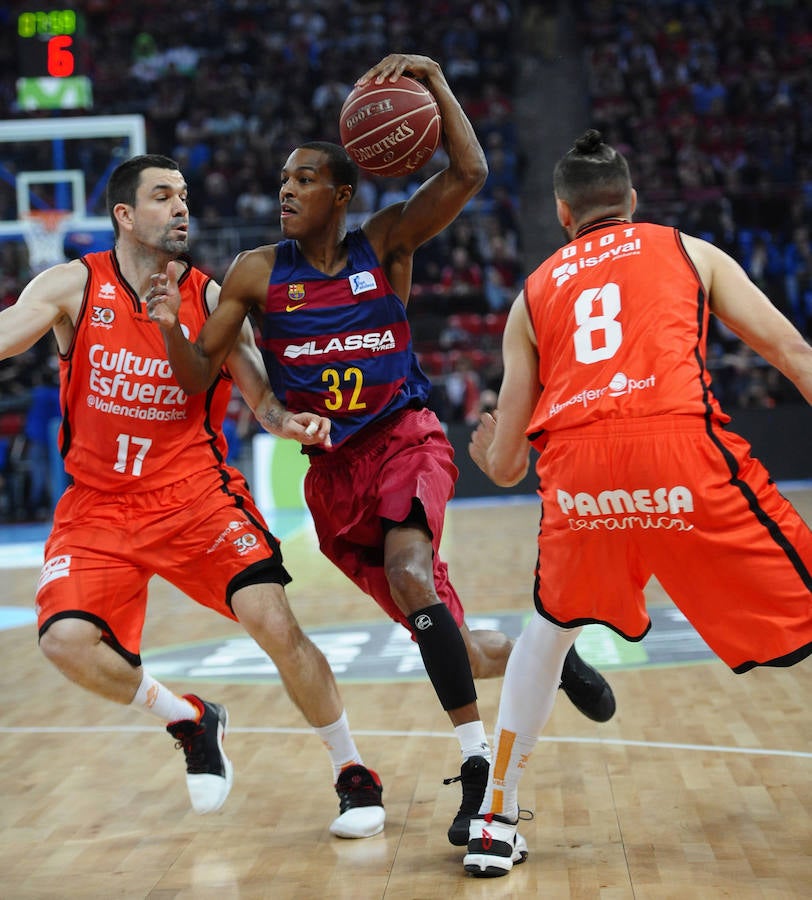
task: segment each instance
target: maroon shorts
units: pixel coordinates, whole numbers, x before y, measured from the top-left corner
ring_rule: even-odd
[[[447,606],[458,624],[462,624],[464,612],[458,596],[448,578],[447,567],[439,555],[446,505],[453,494],[458,472],[453,460],[453,449],[434,413],[429,410],[406,409],[366,428],[364,432],[336,451],[313,456],[305,480],[305,497],[313,518],[322,552],[363,591],[372,597],[391,618],[409,628],[408,622],[393,600],[383,566],[384,533],[382,519],[400,522],[409,516],[414,498],[422,505],[432,537],[435,587],[439,600]]]
[[[260,582],[286,583],[291,580],[283,566],[280,548],[253,502],[240,472],[227,466],[153,491],[113,494],[78,485],[70,486],[56,506],[53,528],[45,546],[45,559],[37,591],[37,610],[40,635],[58,618],[83,618],[100,626],[105,641],[135,665],[140,662],[140,640],[146,611],[148,581],[156,573],[196,601],[234,620],[230,602],[231,593],[243,585]]]

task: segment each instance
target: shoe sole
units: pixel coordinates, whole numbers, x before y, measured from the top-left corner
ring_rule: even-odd
[[[500,877],[506,875],[515,866],[524,863],[527,859],[529,854],[526,841],[521,835],[517,833],[512,858],[498,857],[491,854],[466,854],[463,861],[465,871],[475,877]]]
[[[485,878],[486,877],[498,877],[506,875],[512,868],[512,862],[506,858],[503,865],[494,865],[492,856],[487,856],[467,855],[464,859],[464,868],[467,873],[475,877]]]
[[[382,807],[359,807],[348,810],[336,818],[330,825],[330,833],[337,837],[348,839],[361,839],[370,837],[379,833],[383,830],[385,822],[385,811]]]

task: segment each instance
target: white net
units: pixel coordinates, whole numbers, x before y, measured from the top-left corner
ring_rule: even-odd
[[[46,211],[30,211],[23,219],[23,234],[28,250],[30,268],[34,274],[61,262],[65,262],[64,244],[66,231],[71,213],[60,210],[48,210]]]

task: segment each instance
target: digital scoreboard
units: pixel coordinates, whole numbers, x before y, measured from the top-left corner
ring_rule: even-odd
[[[71,8],[53,9],[30,8],[18,13],[15,21],[18,52],[19,76],[17,83],[17,100],[20,110],[67,109],[88,109],[92,107],[92,85],[87,73],[87,47],[84,16],[79,12]]]

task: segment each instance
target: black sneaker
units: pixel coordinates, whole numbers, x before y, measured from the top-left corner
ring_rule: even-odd
[[[202,712],[200,721],[182,720],[168,724],[165,729],[176,741],[176,747],[183,749],[186,758],[187,786],[192,806],[195,812],[203,814],[218,810],[224,803],[231,789],[233,778],[233,768],[223,749],[223,741],[228,720],[227,712],[224,706],[204,701],[194,695],[183,695],[185,699]]]
[[[455,846],[467,846],[469,839],[469,829],[471,818],[478,814],[486,790],[489,771],[489,762],[484,757],[478,756],[468,757],[462,764],[460,775],[450,778],[444,779],[443,784],[447,785],[462,781],[462,803],[447,833],[449,842]]]
[[[611,687],[601,674],[580,657],[573,646],[568,652],[564,662],[560,686],[577,709],[588,718],[598,722],[605,722],[612,718],[616,710],[616,703]]]
[[[329,830],[333,835],[344,838],[366,838],[379,833],[384,828],[385,814],[382,802],[382,784],[377,774],[361,765],[347,766],[340,774],[335,786],[340,802],[340,814],[332,823]]]

